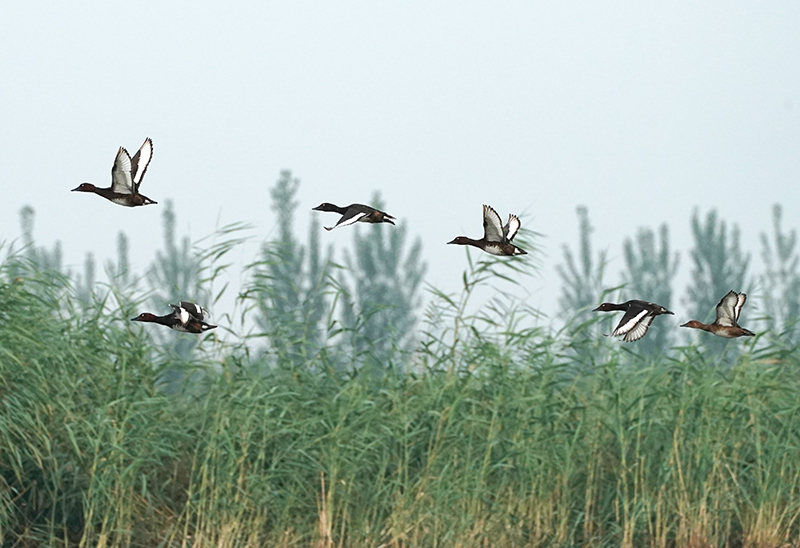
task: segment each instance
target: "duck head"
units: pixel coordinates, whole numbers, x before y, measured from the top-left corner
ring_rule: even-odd
[[[97,188],[96,186],[91,183],[86,182],[82,183],[77,187],[71,190],[73,191],[88,192],[95,192]]]
[[[452,240],[453,241],[448,242],[448,246],[449,244],[464,245],[470,245],[472,241],[469,237],[459,236]]]
[[[617,311],[619,310],[619,305],[613,303],[609,303],[605,302],[607,303],[603,303],[595,309],[592,311],[600,311],[604,312]]]
[[[156,320],[156,316],[154,314],[145,312],[146,313],[141,313],[140,315],[135,318],[131,319],[131,321],[148,322],[153,322]]]
[[[312,210],[329,212],[339,212],[340,208],[339,207],[327,202],[323,203],[318,206],[314,208],[312,208]]]
[[[704,329],[705,325],[698,321],[694,320],[691,320],[686,323],[681,325],[680,327],[686,327],[700,329]]]

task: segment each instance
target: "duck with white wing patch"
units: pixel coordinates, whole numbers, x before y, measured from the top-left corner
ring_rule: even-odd
[[[644,337],[653,321],[657,315],[668,314],[673,316],[674,313],[659,305],[645,301],[639,300],[630,300],[626,302],[618,304],[612,303],[603,303],[593,311],[609,312],[610,311],[624,311],[625,313],[619,323],[610,336],[621,336],[624,342],[632,342],[640,339]]]

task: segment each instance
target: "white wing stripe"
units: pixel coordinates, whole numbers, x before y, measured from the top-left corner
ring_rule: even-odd
[[[656,316],[648,316],[641,321],[634,329],[627,333],[623,339],[624,342],[632,342],[641,339],[647,332],[649,328],[655,317]]]
[[[352,217],[348,219],[341,220],[333,227],[328,230],[340,227],[347,226],[351,225],[357,222],[362,218],[368,215],[366,212],[361,212],[356,214]]]
[[[625,334],[634,329],[644,316],[648,314],[648,310],[644,309],[641,312],[624,324],[619,325],[612,334],[612,336],[617,336]]]

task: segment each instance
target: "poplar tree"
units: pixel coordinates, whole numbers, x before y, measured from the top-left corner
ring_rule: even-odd
[[[202,262],[199,256],[195,251],[188,236],[183,237],[179,242],[176,233],[176,216],[172,201],[167,199],[162,215],[162,222],[164,237],[164,248],[156,252],[155,258],[148,270],[146,277],[152,295],[149,301],[155,314],[162,315],[171,312],[170,304],[176,304],[182,301],[189,301],[208,307],[208,293],[204,288],[201,278]],[[179,356],[184,360],[189,360],[200,339],[197,335],[179,333],[171,330],[153,328],[147,332],[166,350]],[[178,376],[168,373],[169,381],[177,380]]]
[[[407,227],[405,221],[396,226],[380,223],[369,225],[362,234],[361,227],[356,227],[354,233],[354,251],[345,255],[347,269],[341,278],[345,293],[342,297],[342,318],[347,341],[355,355],[358,363],[372,363],[384,368],[391,365],[402,369],[414,344],[414,330],[417,320],[417,310],[421,303],[419,290],[427,266],[421,258],[422,242],[417,237],[406,251]],[[378,209],[383,209],[384,205],[379,194],[374,194],[371,204]]]
[[[76,275],[75,292],[76,296],[81,306],[85,309],[91,304],[94,293],[95,275],[95,262],[93,253],[87,252],[84,263],[83,274]]]
[[[255,298],[257,313],[256,322],[268,343],[269,352],[274,362],[279,365],[293,367],[302,366],[323,347],[327,339],[327,328],[325,321],[329,308],[326,293],[329,289],[330,249],[325,258],[321,256],[319,238],[319,220],[312,215],[307,248],[298,242],[293,233],[294,213],[298,204],[295,197],[300,181],[292,176],[291,171],[284,170],[271,191],[272,209],[277,215],[278,237],[263,244],[258,261],[254,265],[254,283],[245,296]]]
[[[794,344],[798,341],[798,321],[800,317],[800,274],[798,270],[799,257],[797,247],[797,235],[795,229],[786,234],[782,227],[782,207],[776,203],[773,207],[773,237],[771,242],[766,233],[761,233],[762,255],[766,268],[761,278],[764,289],[764,305],[768,315],[767,324],[778,340]]]
[[[56,241],[52,249],[37,246],[34,237],[35,211],[29,204],[20,209],[20,221],[22,245],[21,254],[23,258],[27,260],[30,266],[37,271],[42,272],[62,273],[62,251],[60,241]]]
[[[672,282],[677,272],[679,261],[679,254],[670,252],[668,225],[662,224],[659,230],[658,244],[653,229],[643,227],[638,229],[635,240],[627,237],[623,245],[626,268],[623,277],[625,300],[636,299],[652,302],[672,310]],[[636,343],[636,350],[649,353],[663,353],[672,345],[672,331],[664,326],[656,325],[656,329],[651,329],[645,337]]]
[[[588,210],[584,205],[576,208],[579,222],[579,250],[577,260],[567,244],[563,245],[564,263],[556,266],[556,271],[561,279],[561,295],[559,299],[560,317],[568,321],[565,330],[570,342],[570,351],[576,358],[576,365],[581,370],[586,370],[599,360],[604,360],[602,354],[597,351],[598,338],[601,333],[606,334],[611,333],[613,317],[609,314],[597,316],[591,311],[602,302],[605,293],[603,279],[606,262],[606,255],[605,251],[598,252],[596,259],[592,248],[591,235],[593,228],[589,220]],[[591,322],[599,321],[599,328],[590,329]]]
[[[705,221],[701,221],[698,211],[696,209],[692,215],[691,224],[694,246],[691,251],[692,265],[692,281],[687,289],[687,313],[690,318],[707,324],[715,319],[715,308],[721,298],[731,290],[738,292],[747,291],[746,278],[749,256],[741,252],[739,227],[735,225],[729,230],[724,220],[720,220],[716,210],[711,210],[706,214]],[[721,351],[727,340],[709,335],[698,340],[717,351]],[[754,310],[751,302],[745,310]]]
[[[591,238],[593,228],[589,220],[588,209],[584,206],[579,206],[576,210],[579,222],[579,250],[577,259],[567,244],[563,244],[564,263],[556,266],[556,270],[562,282],[559,303],[562,318],[569,319],[579,318],[584,321],[591,318],[590,310],[599,304],[604,292],[603,279],[606,261],[606,252],[601,250],[594,259]]]

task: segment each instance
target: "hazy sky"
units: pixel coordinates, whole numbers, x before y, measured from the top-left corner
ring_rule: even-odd
[[[297,229],[305,235],[311,208],[322,202],[368,202],[374,190],[381,190],[388,212],[407,222],[411,233],[422,237],[430,284],[455,291],[465,262],[463,248],[444,244],[457,235],[481,235],[481,203],[492,204],[505,220],[509,212],[523,213],[523,226],[545,234],[542,278],[530,282],[531,301],[553,314],[559,285],[553,267],[562,260],[561,244],[577,245],[576,205],[589,207],[596,248],[609,250],[608,280],[615,284],[623,266],[622,241],[639,227],[669,222],[673,247],[681,252],[681,277],[675,297],[682,298],[689,271],[690,214],[716,207],[725,220],[741,224],[744,248],[754,253],[756,271],[760,270],[758,234],[770,229],[771,204],[783,203],[787,228],[800,227],[800,5],[796,2],[747,3],[535,2],[102,2],[59,3],[11,0],[0,7],[0,241],[19,237],[18,210],[27,203],[36,208],[36,240],[45,245],[61,239],[67,264],[79,269],[88,250],[101,260],[114,257],[116,233],[123,228],[130,237],[133,267],[141,272],[161,245],[162,203],[174,199],[180,230],[198,240],[222,224],[238,221],[253,223],[259,240],[277,233],[268,191],[285,168],[301,179]],[[115,150],[122,144],[133,154],[147,135],[154,140],[154,157],[141,190],[161,205],[125,209],[92,195],[68,192],[84,180],[108,187]],[[352,231],[343,228],[321,236],[341,249],[352,241]]]

